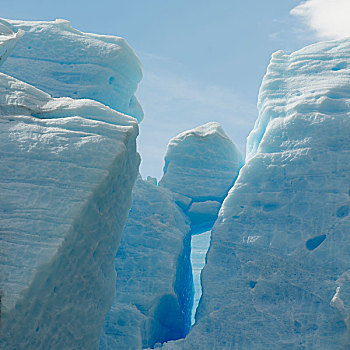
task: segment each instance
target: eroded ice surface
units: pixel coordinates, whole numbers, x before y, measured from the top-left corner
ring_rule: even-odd
[[[239,170],[243,163],[242,156],[236,147],[227,136],[219,123],[211,122],[190,130],[181,133],[169,141],[165,157],[164,174],[159,185],[167,188],[176,194],[176,202],[188,213],[193,225],[198,225],[211,227],[217,216],[217,214],[222,202],[237,176]]]
[[[97,349],[101,326],[114,297],[115,279],[113,261],[131,201],[131,190],[138,171],[139,157],[136,151],[135,141],[138,131],[137,123],[135,119],[114,111],[98,102],[90,100],[73,100],[69,98],[52,99],[48,94],[7,75],[0,73],[0,218],[1,222],[0,261],[1,318],[0,349]]]
[[[43,21],[0,20],[0,33],[3,26],[16,33],[25,33],[2,67],[2,71],[10,75],[35,86],[55,97],[86,98],[96,100],[118,111],[132,116],[141,121],[143,117],[143,112],[134,94],[138,84],[142,76],[141,65],[134,53],[123,38],[112,36],[83,33],[71,27],[67,20]]]
[[[168,188],[172,191],[191,198],[197,201],[210,199],[220,201],[225,197],[237,174],[237,171],[242,164],[242,158],[237,148],[227,136],[219,123],[211,122],[190,130],[181,133],[169,141],[165,157],[164,174],[160,182],[160,185]]]
[[[342,40],[316,44],[289,55],[278,52],[274,54],[261,87],[259,98],[259,117],[248,140],[248,162],[244,165],[234,186],[225,200],[212,233],[211,243],[203,276],[203,296],[196,315],[196,322],[185,340],[170,343],[164,348],[189,349],[339,349],[349,346],[349,309],[348,274],[350,263],[350,40]]]
[[[164,188],[157,187],[152,179],[144,181],[139,177],[133,190],[133,204],[123,234],[119,249],[115,259],[115,267],[117,272],[116,293],[116,300],[108,314],[101,334],[100,349],[137,349],[153,347],[155,343],[161,343],[168,340],[181,338],[186,335],[190,326],[190,313],[193,295],[192,278],[190,267],[190,249],[189,222],[181,210],[175,203],[171,192]]]

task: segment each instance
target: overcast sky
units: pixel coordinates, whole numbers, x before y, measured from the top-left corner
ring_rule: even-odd
[[[256,105],[258,90],[272,52],[281,49],[288,53],[320,40],[350,36],[350,0],[244,0],[130,0],[126,1],[110,0],[89,1],[77,0],[1,0],[1,17],[14,19],[51,20],[58,18],[68,19],[74,27],[82,31],[117,35],[125,38],[143,63],[144,78],[136,93],[145,112],[145,119],[140,125],[139,149],[142,158],[141,171],[143,176],[151,175],[160,178],[162,174],[163,158],[169,139],[180,132],[210,121],[218,121],[239,149],[244,153],[246,138],[257,116]]]

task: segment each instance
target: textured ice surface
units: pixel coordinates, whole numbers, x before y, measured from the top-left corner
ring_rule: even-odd
[[[113,301],[115,284],[115,277],[113,261],[131,201],[131,191],[138,169],[139,160],[135,144],[138,129],[136,120],[113,110],[96,101],[65,98],[53,99],[48,94],[0,72],[0,266],[1,314],[0,349],[97,349],[103,319]]]
[[[137,86],[142,76],[141,65],[138,59],[123,38],[112,36],[83,33],[71,27],[70,23],[66,20],[46,21],[36,21],[0,20],[0,32],[3,25],[17,33],[22,30],[24,34],[15,49],[2,67],[2,71],[10,75],[35,86],[55,97],[86,98],[96,100],[116,110],[134,117],[140,121],[143,117],[143,112],[134,94]]]
[[[176,202],[184,211],[188,213],[193,225],[205,226],[210,228],[215,221],[221,203],[227,194],[234,181],[243,162],[241,155],[237,148],[227,136],[219,123],[211,122],[206,124],[184,132],[171,139],[168,145],[165,158],[164,174],[159,185],[167,188],[176,194]]]
[[[5,22],[0,19],[0,67],[14,48],[19,38],[23,36],[24,32],[22,31],[21,30],[15,33],[10,29],[8,23]]]
[[[331,301],[331,305],[339,310],[343,317],[345,321],[346,325],[348,329],[348,336],[347,343],[350,343],[350,271],[346,271],[336,282],[337,287],[336,292]]]
[[[140,349],[172,339],[177,339],[185,336],[190,326],[190,313],[193,295],[192,278],[189,261],[190,257],[190,241],[188,220],[175,203],[172,194],[166,189],[155,186],[151,181],[144,181],[139,177],[133,190],[133,203],[115,260],[115,267],[117,272],[116,293],[116,301],[107,315],[100,341],[100,349]]]
[[[350,264],[350,40],[342,40],[311,45],[288,56],[279,51],[274,54],[261,87],[259,98],[259,116],[248,142],[248,162],[244,165],[234,186],[225,200],[212,233],[211,243],[203,276],[203,295],[196,316],[196,322],[185,340],[169,343],[165,348],[188,349],[338,349],[349,346],[349,292],[348,272]]]
[[[237,174],[238,170],[242,165],[242,158],[240,153],[236,147],[224,132],[220,124],[215,122],[211,122],[206,124],[182,133],[171,139],[168,145],[165,158],[164,174],[160,182],[160,185],[168,188],[172,191],[191,198],[196,201],[214,200],[221,201],[225,197]]]

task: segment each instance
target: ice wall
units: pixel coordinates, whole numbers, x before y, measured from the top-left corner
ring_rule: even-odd
[[[243,163],[242,156],[236,147],[227,136],[219,123],[211,122],[206,124],[184,132],[171,139],[168,145],[165,158],[164,174],[159,184],[160,186],[165,187],[172,191],[176,196],[176,202],[182,207],[184,211],[189,217],[193,226],[202,226],[203,229],[210,228],[216,219],[221,204],[233,183]]]
[[[141,64],[136,56],[123,38],[112,36],[83,33],[71,27],[70,23],[66,20],[46,21],[34,21],[0,20],[0,32],[3,25],[15,33],[24,32],[23,36],[2,68],[3,72],[35,86],[55,97],[70,97],[75,99],[84,98],[96,100],[118,111],[132,116],[141,121],[143,117],[143,112],[134,94],[138,84],[142,77]]]
[[[213,230],[211,243],[203,276],[203,296],[196,315],[196,323],[185,340],[169,343],[164,348],[171,349],[337,349],[349,347],[349,289],[348,274],[350,263],[350,40],[341,40],[312,45],[289,55],[279,52],[274,54],[261,87],[259,98],[259,117],[248,140],[248,162],[244,165],[234,186],[225,200]]]
[[[0,259],[1,324],[0,335],[0,349],[97,349],[101,327],[115,295],[115,275],[113,261],[131,202],[131,190],[138,171],[139,159],[136,149],[137,123],[135,119],[115,111],[95,101],[66,98],[55,99],[42,91],[0,72],[0,220],[1,224]]]
[[[117,289],[116,300],[106,318],[100,340],[100,349],[138,349],[152,347],[157,343],[184,337],[188,332],[190,325],[190,313],[193,293],[192,288],[192,278],[189,261],[190,249],[189,224],[185,216],[175,203],[172,194],[168,190],[138,178],[133,191],[133,205],[129,215],[115,261],[115,268],[117,272]]]

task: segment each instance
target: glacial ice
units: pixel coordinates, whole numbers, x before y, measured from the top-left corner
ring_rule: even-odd
[[[273,55],[259,94],[259,117],[248,139],[247,160],[222,206],[212,233],[211,243],[202,276],[203,296],[197,309],[196,322],[185,339],[167,343],[163,348],[170,349],[346,349],[350,344],[349,312],[350,220],[350,39],[315,44],[288,55],[280,51]]]
[[[0,72],[0,219],[1,223],[0,258],[1,327],[0,334],[0,349],[96,349],[105,315],[113,301],[115,289],[115,275],[113,261],[131,202],[131,190],[138,171],[139,159],[136,149],[137,123],[135,119],[115,111],[95,101],[74,99],[66,97],[56,99],[34,87]]]
[[[288,55],[280,51],[273,55],[259,93],[259,116],[247,142],[246,164],[219,124],[212,122],[182,133],[171,140],[166,153],[164,175],[157,187],[157,179],[138,180],[133,190],[133,205],[117,252],[119,241],[131,202],[131,189],[137,174],[139,161],[135,143],[138,127],[132,116],[141,121],[143,114],[134,94],[142,75],[140,62],[122,38],[82,33],[72,28],[68,21],[40,22],[0,20],[0,65],[6,74],[0,73],[0,232],[0,284],[1,310],[0,349],[137,349],[149,347],[172,349],[337,349],[350,347],[350,39],[318,43]],[[209,237],[210,248],[202,277],[203,295],[200,301],[199,277]],[[195,303],[199,303],[194,324],[187,336],[192,317],[193,287]],[[195,277],[193,286],[190,257]]]
[[[22,31],[21,30],[15,33],[0,19],[0,67],[14,48],[19,38],[23,36],[24,32]]]
[[[194,293],[197,306],[201,292],[199,279],[210,237],[210,231],[196,239],[190,238],[193,232],[198,232],[204,222],[211,227],[216,218],[221,205],[221,201],[206,199],[205,182],[214,181],[213,173],[222,180],[214,196],[220,200],[225,194],[236,177],[242,161],[240,154],[218,123],[210,123],[181,134],[170,141],[167,155],[171,154],[166,161],[170,159],[171,166],[157,187],[157,180],[149,176],[145,182],[139,177],[133,190],[133,203],[115,261],[117,276],[117,289],[116,300],[107,316],[101,336],[100,349],[134,349],[145,348],[174,339],[184,338],[195,318],[192,305]],[[190,198],[186,189],[181,193],[173,192],[166,187],[169,179],[176,190],[183,178],[174,176],[174,169],[179,172],[183,171],[187,177],[186,182],[194,181],[190,189],[197,188],[197,198]],[[199,173],[194,166],[194,162],[200,163],[204,173],[201,178],[201,184],[197,184],[197,178],[192,172]],[[184,145],[190,150],[187,155],[181,151]],[[193,279],[190,258],[194,265],[195,279]],[[215,154],[216,159],[211,159],[210,154]]]
[[[17,44],[14,50],[3,65],[2,72],[28,83],[48,93],[54,97],[70,97],[76,99],[92,99],[100,102],[115,110],[132,116],[141,121],[143,117],[143,111],[134,94],[138,84],[142,77],[141,63],[123,38],[112,36],[83,33],[71,27],[70,23],[66,20],[46,21],[30,21],[8,20],[1,19],[0,24],[0,33],[3,26],[14,32],[24,34]]]
[[[242,156],[237,148],[227,136],[219,123],[211,122],[193,129],[183,132],[171,139],[168,145],[165,158],[164,174],[158,185],[167,188],[176,194],[176,198],[177,202],[189,216],[192,222],[192,227],[196,225],[210,227],[213,225],[222,202],[236,178],[239,170],[243,164]]]
[[[164,188],[160,188],[150,181],[144,181],[139,177],[133,190],[133,204],[123,234],[115,260],[115,268],[117,272],[116,293],[116,300],[106,318],[100,340],[100,349],[138,349],[152,347],[157,343],[184,337],[187,333],[190,326],[190,311],[193,297],[192,278],[189,261],[190,250],[189,221],[175,203],[171,192]]]

